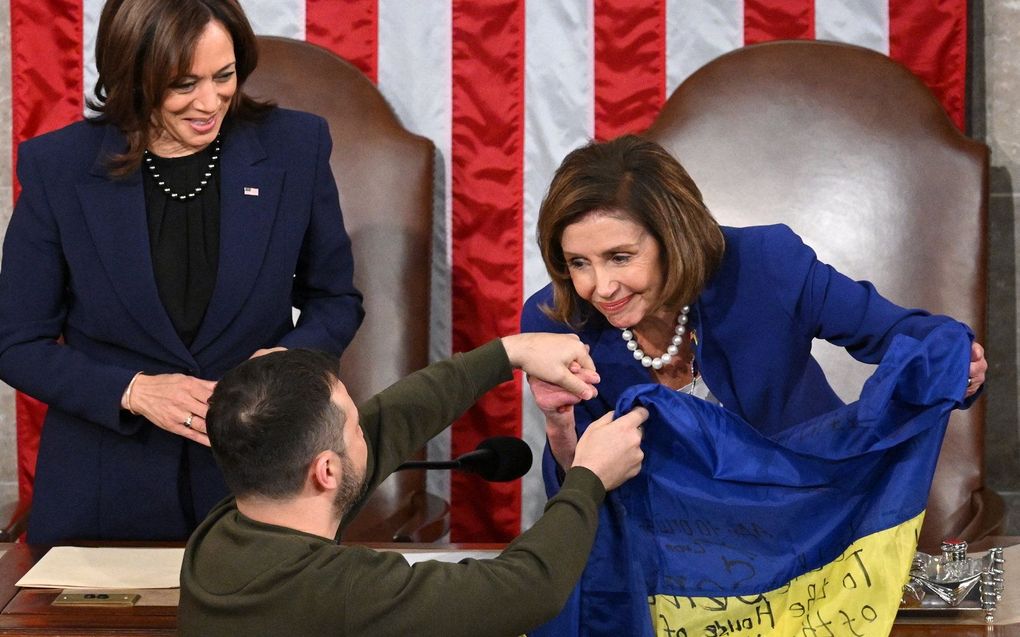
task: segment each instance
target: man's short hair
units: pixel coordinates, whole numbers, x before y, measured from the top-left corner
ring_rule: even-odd
[[[275,499],[283,499],[297,494],[303,485],[308,467],[315,455],[325,450],[333,450],[344,457],[343,425],[347,415],[331,400],[332,391],[338,380],[339,360],[320,352],[297,349],[272,353],[248,360],[229,372],[218,383],[209,401],[207,428],[213,452],[229,488],[236,497],[260,496]]]

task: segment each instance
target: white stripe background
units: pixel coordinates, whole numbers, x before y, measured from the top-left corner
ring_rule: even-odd
[[[547,183],[563,155],[590,139],[594,130],[593,59],[594,43],[592,0],[526,0],[524,199],[524,290],[527,297],[548,282],[534,239],[537,213]],[[379,28],[378,85],[406,127],[434,141],[441,161],[438,178],[444,194],[435,223],[431,353],[433,360],[450,355],[450,206],[452,1],[448,0],[378,0]],[[700,66],[719,55],[743,45],[743,2],[739,0],[667,0],[667,95]],[[815,0],[816,38],[853,43],[888,54],[888,0]],[[257,33],[304,39],[306,17],[304,0],[240,0]],[[524,436],[537,456],[535,464],[523,483],[524,499],[522,526],[527,529],[541,513],[545,499],[538,460],[544,445],[544,423],[524,389]],[[95,84],[94,53],[95,33],[104,0],[84,0],[85,86],[87,94]],[[430,475],[430,490],[449,498],[449,479],[443,471]],[[439,458],[449,457],[449,434],[430,445],[430,455]]]

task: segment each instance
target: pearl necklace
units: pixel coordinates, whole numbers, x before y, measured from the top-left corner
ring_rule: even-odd
[[[643,367],[649,367],[658,370],[672,362],[683,342],[687,330],[688,316],[691,307],[685,305],[678,316],[674,335],[665,353],[658,357],[652,357],[645,354],[636,341],[632,329],[624,329],[621,336],[626,343],[627,349],[631,351],[635,359],[641,362]]]
[[[218,134],[213,143],[213,151],[210,162],[204,175],[198,186],[188,193],[178,193],[168,186],[156,167],[152,155],[147,148],[144,152],[144,158],[147,167],[156,183],[171,199],[180,200],[192,199],[202,192],[208,184],[213,171],[216,167],[220,152],[221,140]]]

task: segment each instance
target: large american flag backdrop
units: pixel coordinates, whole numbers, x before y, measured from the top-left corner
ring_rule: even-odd
[[[434,141],[445,164],[445,202],[437,223],[432,325],[434,358],[471,348],[496,336],[516,331],[521,302],[548,280],[534,242],[534,226],[542,194],[560,158],[586,140],[642,130],[650,123],[671,91],[709,59],[744,45],[776,39],[825,39],[857,44],[889,55],[923,78],[961,129],[964,121],[967,20],[966,0],[241,0],[257,32],[307,40],[331,50],[357,65],[386,95],[406,127]],[[19,142],[82,117],[85,92],[94,87],[93,49],[102,0],[10,0],[14,157]],[[432,476],[431,488],[451,499],[453,540],[497,540],[512,537],[539,516],[545,497],[536,468],[521,483],[485,484],[469,476]],[[490,394],[429,451],[434,456],[459,455],[490,435],[523,435],[538,453],[544,442],[543,427],[519,379]],[[29,497],[35,452],[31,430],[38,427],[44,408],[25,396],[18,396],[19,480],[23,499]]]

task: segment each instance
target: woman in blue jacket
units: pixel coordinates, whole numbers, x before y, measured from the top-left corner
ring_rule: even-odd
[[[564,467],[570,467],[577,436],[592,422],[612,410],[621,392],[636,384],[657,383],[719,403],[767,436],[843,406],[811,354],[812,339],[821,338],[840,346],[861,362],[877,364],[897,333],[921,338],[935,327],[953,319],[895,305],[878,294],[870,283],[854,281],[821,262],[791,229],[782,225],[740,228],[720,227],[707,209],[697,187],[679,163],[656,143],[628,135],[609,142],[589,144],[568,154],[553,179],[538,216],[538,242],[552,283],[525,302],[521,331],[574,332],[588,345],[599,376],[598,397],[583,402],[542,382],[528,379],[545,418],[548,443],[542,464],[548,494],[557,492]],[[987,365],[981,345],[974,343],[966,388],[960,387],[961,396],[971,398],[983,384]],[[583,621],[576,594],[562,615],[541,634],[577,634],[577,621]],[[599,529],[612,526],[604,518]]]
[[[214,381],[240,361],[276,348],[307,347],[339,355],[351,340],[363,317],[360,293],[354,288],[352,256],[329,163],[332,142],[324,119],[252,100],[241,89],[258,60],[255,36],[237,0],[108,0],[100,20],[96,49],[99,77],[91,105],[98,115],[21,144],[17,171],[22,190],[6,234],[0,277],[0,375],[8,384],[50,405],[41,438],[29,534],[30,542],[52,543],[69,539],[184,539],[227,490],[209,451],[204,418]],[[291,307],[301,310],[295,325]]]

